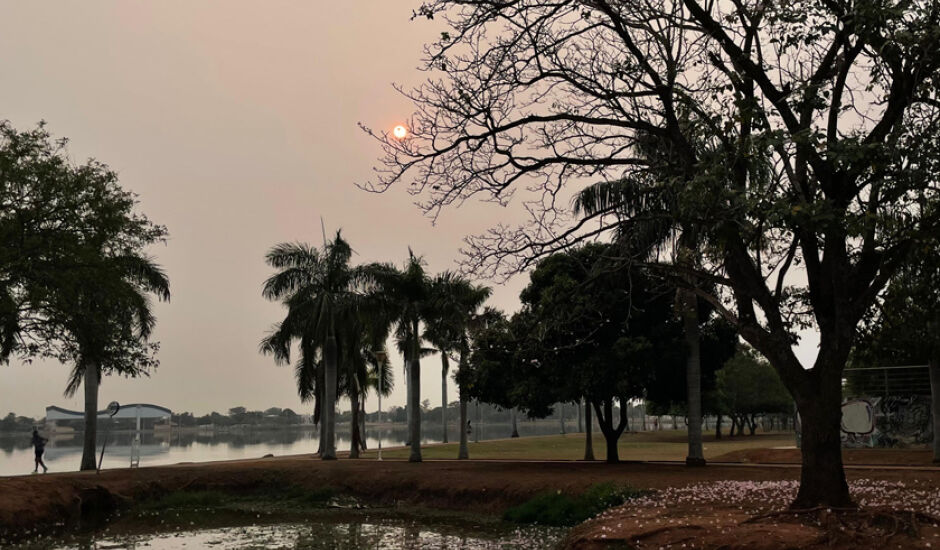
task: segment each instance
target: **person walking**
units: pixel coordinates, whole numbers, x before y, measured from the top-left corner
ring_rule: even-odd
[[[46,473],[48,469],[42,460],[45,444],[48,440],[40,436],[37,428],[34,427],[32,435],[32,445],[34,446],[35,454],[35,467],[33,473],[37,473],[40,465],[43,469],[43,473]]]

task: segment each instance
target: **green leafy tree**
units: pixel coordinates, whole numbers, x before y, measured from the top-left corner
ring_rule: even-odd
[[[136,210],[137,198],[120,187],[116,173],[102,163],[92,160],[77,166],[68,158],[64,140],[54,141],[42,124],[33,131],[18,132],[6,122],[0,122],[0,293],[0,361],[15,353],[25,360],[45,356],[74,365],[65,390],[70,396],[84,385],[85,409],[84,443],[81,470],[94,469],[98,389],[103,375],[144,376],[159,364],[154,356],[159,345],[148,341],[156,321],[151,309],[150,296],[169,300],[169,281],[161,269],[143,250],[166,239],[166,228],[156,225]]]
[[[861,320],[893,276],[940,226],[937,175],[940,171],[940,104],[936,99],[940,82],[940,4],[933,2],[854,2],[838,0],[707,2],[683,0],[650,3],[564,0],[560,2],[429,0],[416,13],[445,21],[451,28],[428,51],[429,81],[406,94],[417,105],[408,140],[377,135],[386,152],[377,181],[366,187],[379,192],[399,181],[423,197],[419,204],[432,216],[477,194],[500,202],[529,191],[531,222],[521,227],[503,226],[469,240],[464,266],[479,275],[517,273],[549,254],[655,213],[639,212],[628,220],[612,209],[577,217],[560,205],[587,178],[611,180],[649,172],[649,184],[677,197],[667,220],[703,231],[702,262],[662,268],[712,304],[777,371],[804,419],[801,482],[793,507],[852,506],[842,462],[840,434],[842,374]],[[816,327],[821,342],[815,363],[804,368],[794,350],[800,329]],[[653,166],[638,148],[644,136],[657,135],[668,155]]]
[[[627,401],[643,396],[657,369],[670,362],[681,368],[682,361],[681,326],[674,315],[671,292],[641,270],[634,270],[626,278],[609,258],[615,249],[609,246],[588,245],[563,254],[555,254],[541,261],[531,275],[531,281],[521,294],[523,309],[507,322],[494,325],[480,337],[473,359],[474,372],[471,382],[474,396],[505,408],[518,406],[532,416],[547,416],[556,402],[578,402],[583,397],[591,404],[607,443],[607,462],[619,462],[617,443],[627,424]]]
[[[752,436],[756,429],[756,416],[763,414],[785,414],[792,411],[792,399],[775,371],[768,362],[752,349],[743,348],[717,372],[717,391],[726,410],[733,420],[732,433],[736,424],[741,434],[744,427],[748,427]]]

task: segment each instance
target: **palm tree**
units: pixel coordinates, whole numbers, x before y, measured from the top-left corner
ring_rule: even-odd
[[[442,361],[442,416],[443,442],[447,443],[447,376],[449,372],[449,354],[460,351],[460,345],[466,332],[471,317],[491,295],[491,288],[474,285],[467,279],[448,270],[436,276],[432,283],[433,321],[426,329],[425,337],[440,353]],[[466,418],[461,418],[461,430],[465,431]]]
[[[415,256],[409,247],[409,257],[403,270],[388,268],[377,274],[380,292],[396,325],[395,332],[396,339],[405,359],[407,398],[407,407],[409,414],[409,443],[411,447],[410,462],[421,462],[420,365],[421,354],[431,351],[421,347],[422,336],[421,325],[428,325],[428,320],[433,319],[432,284],[424,269],[424,259]]]
[[[151,308],[150,293],[164,301],[170,299],[169,281],[166,275],[153,259],[130,251],[112,255],[99,249],[93,257],[85,257],[85,266],[68,278],[69,283],[57,288],[54,299],[61,326],[67,334],[68,346],[75,361],[65,392],[68,397],[74,395],[80,386],[84,386],[85,407],[84,414],[85,427],[81,470],[96,470],[95,461],[99,388],[102,376],[112,372],[133,376],[145,373],[157,364],[152,355],[156,348],[146,345],[156,321]]]
[[[307,340],[310,349],[316,349],[322,359],[322,386],[316,394],[317,400],[322,397],[321,416],[324,423],[320,438],[324,441],[321,460],[336,460],[335,435],[335,409],[338,385],[340,355],[339,340],[341,331],[355,330],[358,311],[363,295],[363,289],[371,280],[370,266],[350,267],[349,262],[353,251],[338,230],[333,240],[325,243],[320,250],[303,243],[281,243],[272,248],[266,256],[267,263],[279,271],[265,282],[262,295],[269,300],[280,300],[288,309],[287,317],[274,331],[283,330],[287,333],[279,338]]]

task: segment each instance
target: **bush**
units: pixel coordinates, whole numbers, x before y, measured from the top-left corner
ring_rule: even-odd
[[[610,483],[603,483],[592,486],[581,495],[573,496],[559,491],[541,494],[520,505],[506,510],[503,516],[504,520],[516,523],[529,523],[556,526],[573,526],[599,514],[605,510],[622,504],[630,500],[647,494],[649,492],[629,487],[617,486]]]

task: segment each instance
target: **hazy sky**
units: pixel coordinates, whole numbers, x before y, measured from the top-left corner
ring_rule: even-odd
[[[70,153],[79,162],[93,155],[119,172],[122,186],[139,194],[142,212],[170,229],[169,243],[152,251],[171,277],[172,303],[157,306],[161,367],[148,379],[105,378],[99,401],[148,402],[199,414],[240,405],[253,409],[275,406],[310,412],[297,398],[291,370],[256,352],[259,340],[284,312],[260,297],[262,281],[271,274],[262,259],[269,246],[282,241],[321,242],[320,216],[330,233],[340,227],[358,254],[354,261],[404,261],[409,245],[426,258],[430,273],[452,268],[462,238],[507,217],[507,210],[479,203],[449,211],[433,228],[402,188],[378,196],[358,190],[353,183],[368,180],[380,150],[356,125],[360,121],[374,128],[390,128],[407,117],[412,107],[391,89],[391,83],[416,84],[423,76],[417,69],[423,44],[440,36],[441,22],[409,19],[418,0],[356,0],[328,2],[217,0],[26,2],[0,0],[0,116],[24,130],[42,119],[56,136],[71,138]],[[47,404],[81,410],[82,399],[62,397],[69,368],[58,363],[0,366],[0,411],[41,417]],[[422,361],[422,397],[440,403],[440,359],[436,355]],[[525,279],[496,288],[491,304],[513,311]],[[397,388],[390,404],[404,404],[403,388]],[[394,358],[397,376],[401,381],[401,357]],[[451,380],[450,399],[456,398]]]

